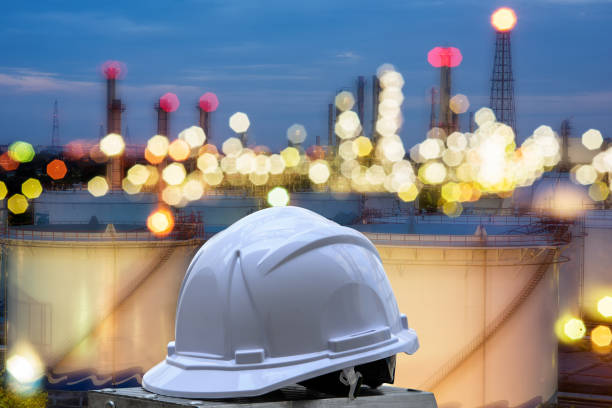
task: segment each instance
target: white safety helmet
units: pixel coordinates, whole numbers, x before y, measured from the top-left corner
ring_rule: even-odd
[[[400,352],[413,353],[419,348],[416,333],[408,327],[406,316],[399,313],[397,304],[376,248],[364,235],[350,228],[341,226],[311,211],[296,207],[274,207],[256,212],[238,221],[206,242],[194,257],[188,269],[179,294],[176,318],[175,341],[168,344],[167,358],[147,372],[143,379],[143,387],[149,391],[168,396],[192,398],[224,398],[260,395],[294,383],[315,384],[316,379],[340,371],[340,381],[354,390],[359,367],[368,372],[368,363],[387,361],[389,371],[394,370],[394,355]],[[390,380],[364,379],[364,383],[374,386],[393,381],[392,371]]]

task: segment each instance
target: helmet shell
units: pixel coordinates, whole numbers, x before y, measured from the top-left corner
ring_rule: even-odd
[[[167,396],[217,398],[260,395],[281,387],[341,369],[388,357],[399,352],[413,353],[419,347],[416,333],[408,327],[406,316],[399,314],[397,304],[376,248],[363,234],[350,228],[343,227],[311,211],[296,207],[271,207],[243,218],[205,243],[191,262],[181,288],[177,307],[175,341],[169,344],[167,358],[146,373],[143,379],[143,388]]]

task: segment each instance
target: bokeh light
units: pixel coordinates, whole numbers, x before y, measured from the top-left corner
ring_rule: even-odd
[[[44,373],[41,365],[39,361],[36,361],[32,358],[27,358],[24,356],[18,354],[14,354],[6,360],[6,369],[15,380],[22,385],[31,383],[39,379]]]
[[[122,188],[126,193],[130,195],[134,195],[140,193],[142,188],[142,184],[140,185],[134,184],[131,180],[126,177],[122,181]]]
[[[200,97],[199,102],[199,106],[203,111],[208,112],[212,112],[216,110],[219,106],[219,102],[217,97],[215,93],[210,92],[206,92]]]
[[[218,161],[216,156],[210,153],[205,153],[198,157],[197,161],[197,165],[198,169],[204,173],[209,173],[215,171],[218,167]]]
[[[598,311],[603,317],[608,318],[612,317],[612,297],[610,296],[605,296],[599,300],[597,304],[597,309]]]
[[[125,143],[121,135],[115,133],[111,133],[103,137],[100,141],[99,148],[106,156],[111,157],[117,156],[122,154],[125,148]]]
[[[147,226],[150,231],[154,234],[158,236],[163,236],[169,234],[173,230],[175,222],[174,221],[174,217],[172,213],[169,209],[165,208],[159,208],[152,212],[147,219]]]
[[[7,202],[7,206],[10,211],[15,214],[22,214],[27,210],[28,206],[28,202],[25,196],[21,194],[14,194],[9,198]]]
[[[233,137],[229,137],[231,138],[226,139],[222,145],[222,152],[227,156],[238,156],[243,148],[242,143],[239,138]]]
[[[109,188],[108,184],[105,178],[101,176],[94,176],[88,183],[88,191],[95,197],[99,197],[104,196],[108,192]]]
[[[168,154],[169,142],[168,137],[161,135],[155,135],[147,141],[147,150],[153,155],[157,157],[163,158]]]
[[[11,158],[12,159],[17,162],[24,163],[32,161],[35,155],[34,147],[29,143],[21,141],[13,142],[9,147],[8,152]]]
[[[0,181],[0,200],[4,200],[8,192],[8,190],[5,183],[2,181]]]
[[[43,189],[41,184],[39,180],[32,178],[26,179],[26,181],[22,183],[21,189],[23,194],[29,199],[34,199],[39,197],[42,193]]]
[[[581,139],[582,143],[587,149],[592,150],[596,150],[600,148],[603,142],[603,137],[600,131],[594,129],[590,129],[583,134]]]
[[[173,93],[169,92],[160,97],[159,101],[159,105],[161,109],[168,113],[176,111],[179,108],[180,104],[179,98]]]
[[[401,185],[398,190],[398,195],[400,199],[406,202],[410,202],[415,200],[418,195],[419,192],[417,186],[413,183],[408,183]]]
[[[126,65],[119,61],[110,60],[103,63],[101,69],[102,73],[106,79],[120,79],[124,78],[127,72]]]
[[[294,124],[288,128],[287,133],[287,139],[293,144],[299,144],[303,143],[307,136],[306,130],[304,126],[299,124]]]
[[[470,105],[469,100],[466,95],[461,94],[457,94],[450,99],[449,104],[451,110],[456,114],[460,114],[464,113],[468,110]]]
[[[290,200],[289,192],[284,188],[279,186],[270,190],[267,195],[267,200],[269,205],[275,207],[283,206],[287,206]]]
[[[612,331],[608,326],[599,325],[592,330],[590,336],[591,340],[594,345],[598,347],[603,348],[610,346],[612,342]]]
[[[147,166],[140,164],[136,164],[130,168],[127,172],[127,178],[129,182],[136,186],[140,186],[146,183],[150,176],[150,172]]]
[[[352,144],[353,149],[358,157],[364,157],[369,155],[373,149],[372,143],[371,143],[370,139],[364,136],[360,136],[356,138]]]
[[[329,178],[330,174],[330,170],[328,165],[326,161],[321,160],[317,160],[310,165],[308,174],[311,181],[316,184],[321,184],[326,182]]]
[[[459,66],[461,62],[463,57],[459,49],[455,47],[436,47],[429,51],[427,58],[428,62],[434,67],[439,68],[444,66],[447,67],[454,67]]]
[[[229,127],[236,133],[243,133],[247,131],[250,125],[250,121],[248,117],[245,113],[241,112],[236,112],[230,117],[229,122]]]
[[[64,178],[67,173],[67,168],[65,164],[62,160],[56,159],[48,163],[46,169],[47,175],[54,180],[58,180]]]
[[[346,91],[342,91],[336,95],[335,100],[335,105],[337,109],[343,112],[352,109],[355,103],[355,99],[351,92]]]
[[[168,154],[173,160],[178,161],[183,161],[190,157],[191,150],[190,145],[185,141],[181,139],[175,139],[168,147]]]
[[[337,116],[337,120],[335,126],[335,132],[338,137],[342,139],[352,138],[358,135],[358,133],[361,129],[360,121],[358,115],[353,111],[344,111]]]
[[[0,156],[0,167],[6,171],[13,171],[17,169],[19,165],[19,162],[12,159],[9,153],[10,152],[6,152],[1,155]]]
[[[511,8],[503,7],[498,9],[492,14],[491,19],[491,23],[496,30],[501,32],[508,31],[512,30],[516,24],[517,18],[515,13]]]
[[[586,332],[586,328],[582,320],[575,318],[570,318],[563,326],[563,330],[565,335],[569,339],[575,341],[583,338]]]
[[[285,167],[294,167],[298,165],[300,161],[300,154],[298,150],[296,148],[292,147],[288,147],[284,149],[283,149],[280,154],[285,165]]]
[[[201,127],[197,126],[192,126],[179,133],[178,138],[184,141],[188,144],[191,149],[195,149],[201,147],[204,143],[206,139],[206,136],[204,131]]]
[[[610,190],[606,183],[599,181],[601,182],[595,182],[589,186],[588,194],[590,198],[594,201],[602,201],[606,200],[609,195]]]
[[[162,172],[162,177],[165,182],[170,185],[175,186],[181,184],[185,179],[186,175],[186,171],[184,167],[181,163],[172,163],[166,166]]]

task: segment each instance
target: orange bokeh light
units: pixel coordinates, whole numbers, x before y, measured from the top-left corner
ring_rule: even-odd
[[[159,164],[163,161],[165,157],[163,156],[157,156],[152,153],[151,152],[148,148],[145,148],[144,158],[151,164]]]
[[[210,144],[206,144],[199,148],[198,155],[202,155],[206,153],[208,153],[218,156],[219,154],[218,150],[215,145]]]
[[[154,234],[158,236],[163,236],[169,234],[173,230],[174,226],[174,219],[173,215],[171,211],[165,208],[159,208],[150,214],[147,220],[147,226],[150,231]]]
[[[169,156],[176,161],[182,161],[186,160],[189,156],[191,151],[190,147],[188,143],[180,139],[176,139],[169,145],[168,152]]]
[[[0,166],[6,171],[12,171],[17,169],[20,163],[12,159],[8,153],[7,151],[0,156]]]
[[[57,180],[61,179],[65,176],[67,172],[67,168],[65,164],[62,160],[56,159],[49,163],[46,167],[47,173],[53,180]]]
[[[497,31],[503,32],[512,30],[516,24],[517,18],[515,12],[511,8],[503,7],[498,9],[492,14],[491,19],[491,23]]]

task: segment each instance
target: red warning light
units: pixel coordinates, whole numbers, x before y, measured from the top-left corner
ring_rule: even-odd
[[[454,47],[436,47],[429,51],[427,58],[429,63],[433,66],[437,68],[444,66],[449,67],[454,67],[458,66],[461,62],[463,57],[459,49]]]
[[[159,100],[159,104],[160,108],[164,110],[166,112],[173,112],[177,110],[180,104],[178,97],[173,93],[165,93]]]
[[[102,72],[106,79],[123,79],[127,71],[124,63],[118,61],[110,60],[103,63],[102,68]]]
[[[199,100],[199,105],[202,110],[206,112],[211,112],[215,111],[218,107],[219,103],[217,96],[213,93],[209,92],[207,92],[201,96]]]

